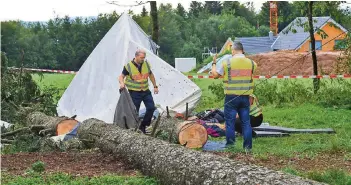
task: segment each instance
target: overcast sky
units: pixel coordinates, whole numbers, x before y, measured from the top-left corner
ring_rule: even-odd
[[[55,16],[54,12],[61,17],[65,15],[69,15],[70,17],[81,16],[96,16],[100,13],[112,13],[115,9],[117,13],[127,12],[130,9],[137,13],[141,12],[143,6],[133,7],[120,7],[113,5],[111,5],[106,2],[108,0],[1,0],[0,7],[0,21],[9,20],[38,21],[46,21]],[[174,8],[180,3],[187,9],[189,8],[191,0],[163,0],[158,2],[158,6],[161,3],[171,3]],[[266,1],[260,0],[254,0],[255,11],[259,11],[262,3]],[[124,0],[122,1],[118,1],[119,4],[128,5],[135,4],[136,1],[128,1]],[[149,4],[144,5],[149,12]],[[248,2],[247,0],[243,0],[239,2]]]
[[[55,17],[55,15],[62,17],[66,15],[73,17],[80,16],[84,17],[89,16],[96,16],[100,13],[110,13],[114,11],[114,10],[118,13],[126,12],[130,9],[136,13],[140,13],[142,9],[142,6],[132,7],[121,7],[113,5],[107,3],[108,0],[1,0],[0,5],[0,21],[9,20],[37,21],[46,21],[50,19]],[[191,0],[158,0],[158,5],[161,3],[171,3],[174,8],[180,3],[188,10]],[[263,0],[252,0],[250,1],[254,1],[254,7],[256,12],[258,12],[265,1]],[[136,1],[121,0],[117,3],[124,5],[134,5]],[[344,4],[343,7],[347,6],[351,7],[351,0],[347,0],[348,4]],[[250,0],[241,0],[241,3],[249,2]],[[146,4],[145,7],[149,12],[149,4]]]

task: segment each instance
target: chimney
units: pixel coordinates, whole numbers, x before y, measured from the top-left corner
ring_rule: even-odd
[[[271,30],[269,33],[269,38],[272,42],[273,38],[273,32]]]

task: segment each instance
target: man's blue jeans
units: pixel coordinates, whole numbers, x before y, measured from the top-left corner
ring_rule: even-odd
[[[148,91],[129,91],[130,95],[138,113],[139,115],[139,111],[141,103],[143,101],[146,108],[146,112],[142,122],[140,126],[141,129],[145,129],[145,127],[150,125],[153,114],[155,110],[155,107],[152,95],[150,90],[146,90]]]
[[[240,120],[241,118],[244,140],[243,147],[249,149],[253,148],[252,147],[252,129],[250,125],[250,115],[249,117],[250,107],[249,96],[245,95],[237,96],[239,95],[226,95],[225,100],[224,112],[226,128],[226,137],[227,145],[230,145],[235,143],[235,126],[236,114],[238,113]]]

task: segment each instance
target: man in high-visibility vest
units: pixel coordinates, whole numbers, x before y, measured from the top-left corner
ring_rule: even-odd
[[[257,98],[253,93],[251,96],[250,94],[250,124],[252,128],[254,127],[258,127],[262,124],[263,120],[262,108],[261,107]],[[242,123],[240,119],[236,119],[235,126],[235,131],[241,134],[242,134]],[[252,132],[253,136],[256,136],[256,134],[253,130]],[[236,117],[237,118],[239,118],[238,113]]]
[[[224,113],[226,128],[226,145],[230,146],[234,145],[235,141],[235,126],[236,114],[238,114],[242,122],[243,133],[244,141],[243,146],[246,151],[251,151],[252,147],[252,129],[250,125],[250,118],[249,114],[250,110],[250,104],[249,97],[253,92],[254,83],[253,80],[253,72],[256,70],[257,66],[253,61],[245,57],[243,45],[239,42],[235,42],[232,47],[232,58],[222,62],[222,65],[216,67],[216,56],[214,59],[212,66],[212,73],[215,78],[223,77],[224,89],[225,96]]]
[[[132,99],[138,113],[140,108],[141,102],[143,102],[146,108],[146,112],[142,122],[138,128],[144,133],[146,132],[146,126],[150,125],[153,114],[155,110],[155,106],[151,91],[149,90],[148,79],[149,77],[154,87],[154,93],[158,95],[158,86],[156,85],[156,81],[151,69],[150,63],[147,61],[145,61],[146,54],[144,50],[136,50],[135,57],[124,66],[122,73],[119,77],[120,88],[123,89],[127,87]]]

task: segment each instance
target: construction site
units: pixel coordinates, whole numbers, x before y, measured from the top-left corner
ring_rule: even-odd
[[[279,28],[278,2],[272,1],[266,4],[269,17],[269,31],[264,36],[259,34],[235,36],[236,32],[223,35],[227,38],[219,51],[216,47],[190,48],[196,52],[192,55],[171,54],[174,63],[165,60],[163,47],[170,48],[162,39],[158,40],[146,33],[143,23],[147,20],[145,15],[141,18],[131,13],[123,12],[86,56],[78,70],[62,66],[49,63],[41,66],[39,62],[29,65],[28,61],[35,57],[34,52],[21,51],[18,64],[14,65],[9,43],[5,40],[1,55],[2,64],[1,173],[1,184],[195,184],[351,184],[351,92],[350,37],[347,29],[330,16],[313,16],[308,11],[305,17],[296,17],[283,28]],[[228,113],[228,104],[247,97],[248,106],[240,107],[241,103],[233,103],[234,111]],[[156,1],[143,3],[151,6],[150,15],[155,14]],[[248,61],[249,67],[234,62],[241,57]],[[83,52],[78,50],[67,55],[78,55]],[[306,9],[312,11],[313,2],[305,2],[311,9]],[[231,135],[232,131],[234,135],[233,144],[229,145]],[[2,23],[5,35],[9,26]],[[249,71],[250,75],[245,76],[240,70]],[[168,9],[161,4],[158,11]],[[109,4],[123,6],[112,0]],[[154,20],[149,18],[150,29]],[[55,38],[57,43],[66,41]],[[246,145],[249,137],[252,145]],[[167,14],[160,12],[159,18]],[[160,30],[166,29],[161,23]],[[40,42],[33,39],[29,43]],[[253,85],[249,89],[244,85]],[[228,101],[232,94],[234,99]],[[135,6],[144,5],[138,2]]]

